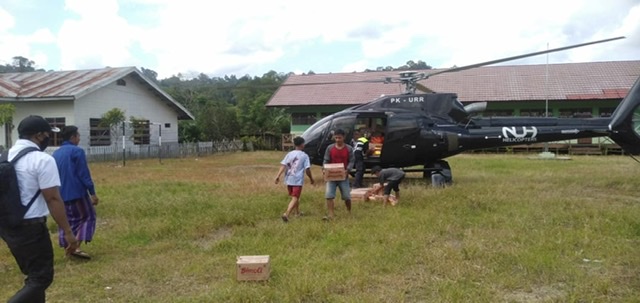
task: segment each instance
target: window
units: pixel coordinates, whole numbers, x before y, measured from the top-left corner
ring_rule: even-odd
[[[150,120],[136,120],[132,121],[133,133],[133,140],[135,145],[146,145],[150,144]]]
[[[90,118],[90,146],[111,146],[111,135],[109,126],[101,126],[100,123],[102,119],[96,118]]]
[[[292,113],[292,123],[298,125],[310,125],[314,124],[317,120],[315,114],[311,113]]]
[[[611,116],[615,110],[615,108],[599,108],[600,117],[611,117]]]
[[[482,112],[482,116],[485,117],[497,117],[514,116],[513,111],[514,110],[489,110]]]
[[[527,117],[545,117],[545,110],[543,109],[522,109],[520,112],[520,116]],[[551,112],[549,112],[549,116],[553,116]]]
[[[592,115],[592,110],[589,108],[583,108],[577,109],[574,108],[570,109],[561,109],[559,112],[559,117],[564,118],[580,118],[591,117]]]
[[[60,129],[61,130],[64,128],[66,119],[63,117],[52,117],[54,118],[47,117],[49,118],[45,118],[49,123],[52,127],[56,127]],[[62,135],[60,132],[56,133],[54,132],[50,142],[49,145],[52,146],[59,146],[62,144],[63,138],[62,140]]]
[[[126,81],[123,79],[118,79],[116,82],[117,85],[120,86],[126,86]]]

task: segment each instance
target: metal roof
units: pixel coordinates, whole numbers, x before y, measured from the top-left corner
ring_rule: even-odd
[[[29,101],[62,100],[76,100],[103,87],[128,76],[135,78],[143,85],[149,87],[156,96],[171,106],[178,114],[178,119],[196,119],[188,110],[160,88],[157,84],[147,78],[135,67],[124,67],[112,68],[106,68],[85,70],[38,72],[12,73],[0,74],[0,101],[20,102]]]
[[[596,99],[614,99],[623,98],[634,83],[640,76],[640,61],[619,61],[531,65],[488,66],[456,72],[436,75],[419,82],[437,92],[457,94],[460,101],[465,102],[487,101],[492,102],[505,101],[567,100]],[[303,75],[291,75],[270,99],[266,106],[283,107],[319,105],[355,105],[369,102],[383,95],[400,94],[404,90],[398,83],[385,84],[381,81],[387,77],[398,77],[398,71],[342,73]],[[427,73],[441,70],[441,69],[417,71]]]

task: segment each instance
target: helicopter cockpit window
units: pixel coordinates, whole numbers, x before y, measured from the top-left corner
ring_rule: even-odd
[[[329,120],[331,119],[326,119],[325,121],[321,121],[317,124],[311,127],[304,132],[302,136],[307,144],[319,144],[320,140],[322,140],[323,133],[331,121]]]
[[[640,106],[639,106],[634,109],[634,110],[632,118],[632,122],[633,130],[635,131],[636,135],[640,136]]]
[[[352,138],[353,134],[353,126],[355,122],[355,117],[349,116],[345,117],[341,117],[335,118],[331,126],[331,130],[334,131],[337,129],[342,129],[345,133],[345,138],[346,142],[350,142]]]

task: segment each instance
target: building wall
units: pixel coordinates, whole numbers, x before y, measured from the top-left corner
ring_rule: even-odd
[[[145,86],[132,77],[125,77],[126,86],[118,85],[114,82],[93,92],[81,97],[75,101],[26,101],[13,103],[16,107],[13,121],[14,127],[11,137],[11,146],[18,138],[17,126],[22,119],[29,115],[39,115],[46,118],[59,117],[65,117],[65,125],[74,125],[78,127],[81,135],[80,147],[89,147],[90,139],[90,118],[99,118],[108,111],[114,108],[119,108],[125,112],[127,122],[131,116],[145,119],[155,124],[150,125],[150,144],[158,144],[159,140],[160,126],[162,135],[162,143],[178,142],[178,114],[169,106]],[[129,138],[133,131],[127,127],[126,134],[126,145],[133,145],[133,141]],[[4,130],[0,134],[0,145],[5,145],[5,140]],[[122,134],[119,129],[117,143],[121,146]]]
[[[141,84],[136,79],[129,77],[125,77],[126,86],[122,86],[114,82],[100,89],[77,100],[75,104],[74,113],[77,118],[75,124],[79,129],[82,134],[81,145],[87,147],[89,142],[90,118],[99,118],[105,113],[114,108],[119,108],[125,112],[125,116],[127,121],[133,116],[138,119],[142,118],[148,120],[153,123],[150,127],[150,144],[158,144],[159,138],[159,124],[162,129],[162,143],[178,142],[178,114],[162,100],[154,95],[147,87]],[[127,125],[126,130],[126,141],[128,145],[134,144],[129,138],[132,132]],[[118,145],[121,145],[121,132],[119,129],[118,136]],[[169,127],[166,127],[167,122]]]
[[[293,107],[286,109],[292,116],[291,133],[295,135],[301,135],[303,132],[317,121],[324,117],[345,109],[352,106],[311,106]]]
[[[14,102],[15,108],[15,112],[13,118],[13,129],[11,133],[11,146],[15,143],[18,138],[18,126],[21,120],[30,115],[39,115],[46,118],[51,117],[66,117],[67,122],[73,119],[73,101],[26,101],[24,102]],[[5,143],[6,139],[4,129],[0,134],[0,145],[7,147]]]

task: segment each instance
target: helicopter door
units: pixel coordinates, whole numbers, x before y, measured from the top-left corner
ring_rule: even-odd
[[[401,167],[411,165],[415,160],[417,155],[418,145],[417,147],[420,131],[417,119],[415,115],[405,115],[399,114],[389,117],[383,147],[382,146],[381,161],[385,165]]]
[[[329,131],[324,134],[325,137],[319,147],[319,153],[317,154],[323,155],[327,147],[334,142],[332,137],[333,133],[336,129],[342,129],[345,133],[345,138],[344,140],[345,144],[350,144],[353,134],[353,128],[355,124],[355,116],[344,116],[342,117],[338,117],[333,119],[331,126]]]

